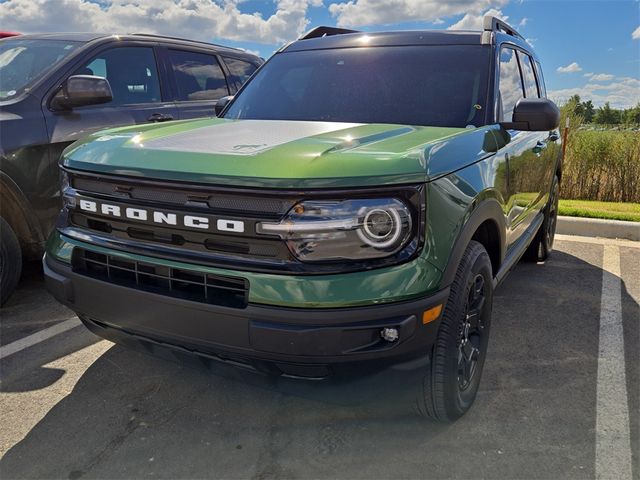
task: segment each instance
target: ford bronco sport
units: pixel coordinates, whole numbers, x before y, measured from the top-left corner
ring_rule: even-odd
[[[301,378],[326,378],[346,368],[382,369],[391,364],[422,365],[417,400],[421,414],[451,422],[467,412],[475,398],[487,351],[494,289],[523,254],[538,260],[549,256],[555,231],[561,162],[558,108],[546,98],[541,66],[531,47],[511,27],[494,18],[486,18],[484,32],[442,31],[367,33],[320,27],[276,52],[232,99],[221,100],[221,118],[112,129],[70,145],[62,157],[64,207],[44,258],[47,287],[56,298],[76,311],[87,327],[103,337],[156,350],[175,349],[273,374]]]

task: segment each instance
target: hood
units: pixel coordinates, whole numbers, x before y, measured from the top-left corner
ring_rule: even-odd
[[[63,165],[72,169],[148,178],[240,186],[255,186],[279,188],[309,188],[378,185],[382,184],[423,182],[434,173],[428,161],[432,151],[441,151],[443,144],[459,137],[468,137],[478,130],[381,124],[259,120],[202,119],[113,129],[94,134],[70,146],[63,154]],[[474,155],[481,149],[476,147]]]

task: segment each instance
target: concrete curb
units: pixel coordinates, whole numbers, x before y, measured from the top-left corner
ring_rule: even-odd
[[[640,222],[636,222],[612,220],[559,216],[556,230],[558,234],[569,235],[575,235],[591,237],[616,238],[640,241]]]

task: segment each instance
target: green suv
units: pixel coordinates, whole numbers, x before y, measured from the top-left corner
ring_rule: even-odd
[[[75,310],[88,328],[102,337],[156,351],[168,348],[278,376],[323,380],[353,369],[374,372],[404,364],[419,369],[418,404],[420,413],[444,421],[454,421],[469,409],[476,395],[487,350],[494,289],[522,255],[544,260],[551,250],[555,230],[561,160],[558,108],[547,99],[540,65],[529,44],[509,26],[494,18],[486,18],[483,32],[439,31],[365,33],[321,26],[281,49],[251,77],[235,97],[220,100],[221,117],[113,129],[97,133],[66,148],[61,160],[64,206],[44,257],[47,288],[60,301]]]

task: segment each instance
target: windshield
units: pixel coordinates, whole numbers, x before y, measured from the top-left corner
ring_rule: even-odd
[[[477,126],[484,124],[486,106],[487,80],[490,64],[490,49],[480,46],[418,46],[355,48],[290,52],[275,55],[256,75],[234,101],[226,113],[224,118],[245,119],[299,120],[366,123],[383,123],[456,127]]]
[[[5,100],[20,94],[81,44],[81,42],[53,40],[17,39],[7,39],[0,41],[0,100]]]

